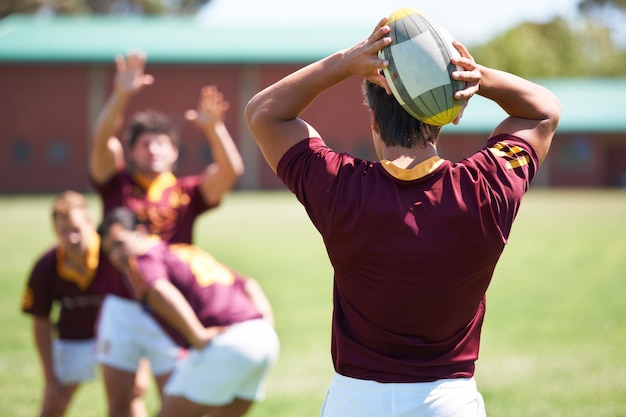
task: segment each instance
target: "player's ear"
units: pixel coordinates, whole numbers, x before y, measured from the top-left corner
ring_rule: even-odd
[[[371,108],[369,108],[370,120],[370,127],[373,133],[377,134],[378,136],[380,133],[380,129],[375,116],[375,111]]]

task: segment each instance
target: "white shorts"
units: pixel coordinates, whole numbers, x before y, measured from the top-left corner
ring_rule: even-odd
[[[151,368],[154,375],[160,375],[165,374],[173,370],[178,359],[185,353],[165,332],[152,316],[144,310],[140,303],[112,295],[107,295],[102,305],[96,331],[97,335],[97,343],[96,358],[98,362],[119,369],[130,372],[135,372],[138,368],[140,358],[145,357],[150,361]]]
[[[96,363],[94,351],[95,349],[95,339],[75,341],[77,340],[66,340],[56,339],[52,341],[53,357],[53,368],[55,375],[60,382],[65,385],[70,385],[77,384],[91,380],[95,378],[95,369]]]
[[[486,417],[483,399],[477,389],[473,378],[461,379],[447,379],[426,383],[380,383],[373,381],[350,378],[335,373],[322,408],[321,417],[328,417],[442,417]]]
[[[275,331],[267,321],[259,319],[235,324],[224,333],[217,336],[202,350],[191,350],[188,357],[180,362],[164,388],[164,393],[171,396],[181,396],[194,403],[210,406],[219,406],[228,404],[236,398],[259,402],[264,398],[268,372],[277,359],[279,352],[279,342]]]

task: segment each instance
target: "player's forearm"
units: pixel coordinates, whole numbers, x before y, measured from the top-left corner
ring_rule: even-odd
[[[556,126],[560,113],[560,105],[558,99],[546,88],[527,80],[509,73],[486,67],[481,67],[482,77],[478,94],[494,101],[512,117],[534,120],[552,120]]]
[[[218,121],[212,126],[206,129],[205,133],[211,150],[214,162],[218,164],[224,175],[231,180],[233,184],[244,172],[244,166],[242,157],[233,140],[226,126],[222,121]]]
[[[237,181],[244,173],[244,166],[242,158],[227,129],[222,120],[205,127],[205,133],[211,148],[213,162],[205,169],[200,190],[207,204],[211,205],[219,203],[225,193],[231,190],[235,185]]]
[[[92,135],[92,146],[101,148],[102,150],[106,149],[107,143],[109,138],[116,135],[117,130],[121,127],[124,119],[124,113],[130,99],[129,95],[114,91],[108,99],[98,116]]]
[[[168,280],[162,279],[155,282],[153,286],[147,291],[145,300],[156,313],[165,320],[189,342],[194,347],[201,347],[206,342],[202,340],[203,337],[204,327],[187,301],[181,293]]]
[[[89,165],[89,172],[92,179],[98,183],[104,183],[118,170],[124,165],[123,149],[122,145],[115,135],[123,123],[124,115],[129,96],[122,93],[118,93],[114,92],[109,99],[100,113],[93,131],[91,147],[91,153]]]
[[[52,330],[53,326],[51,322],[47,319],[39,317],[35,317],[33,321],[33,332],[35,343],[44,373],[46,380],[51,380],[55,378],[53,370],[52,349]]]
[[[251,116],[250,120],[288,121],[296,118],[324,91],[349,77],[350,73],[345,67],[343,60],[343,52],[341,51],[298,70],[257,94],[248,105],[247,113]]]
[[[248,278],[245,285],[245,290],[251,300],[257,309],[262,314],[264,319],[274,325],[274,317],[270,302],[269,301],[262,289],[256,280]]]

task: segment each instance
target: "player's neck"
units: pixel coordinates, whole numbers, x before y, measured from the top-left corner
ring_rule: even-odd
[[[135,178],[147,183],[150,183],[157,179],[162,173],[153,171],[145,170],[143,171],[135,170],[133,174],[134,174]]]
[[[64,261],[67,267],[74,270],[78,271],[80,273],[84,273],[87,268],[87,252],[82,250],[69,250],[65,249],[65,257]]]
[[[438,156],[438,154],[435,146],[429,143],[426,147],[422,148],[419,147],[407,148],[399,146],[384,147],[383,152],[383,159],[390,161],[394,165],[400,168],[406,169],[410,169],[431,158]]]

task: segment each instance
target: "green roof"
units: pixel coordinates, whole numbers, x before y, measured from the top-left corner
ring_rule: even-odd
[[[284,63],[311,62],[351,45],[367,35],[369,30],[362,27],[351,27],[325,28],[306,26],[239,27],[235,25],[224,24],[209,26],[195,17],[166,16],[162,17],[66,16],[25,16],[13,15],[0,21],[0,62],[110,62],[117,55],[136,48],[146,51],[151,62],[196,63]]]
[[[193,17],[167,16],[163,17],[63,16],[24,16],[14,15],[0,20],[0,63],[69,63],[111,62],[115,56],[135,48],[146,51],[151,63],[241,64],[308,63],[350,46],[369,34],[372,28],[363,26],[335,27],[295,26],[289,23],[267,27],[237,27],[236,22],[225,22],[210,26]],[[621,94],[626,91],[626,78],[606,79],[549,79],[537,81],[554,92],[560,98],[563,109],[559,132],[599,131],[604,132],[626,132],[626,111]],[[460,125],[444,127],[444,132],[488,132],[505,116],[502,110],[491,101],[476,96],[469,104]]]

